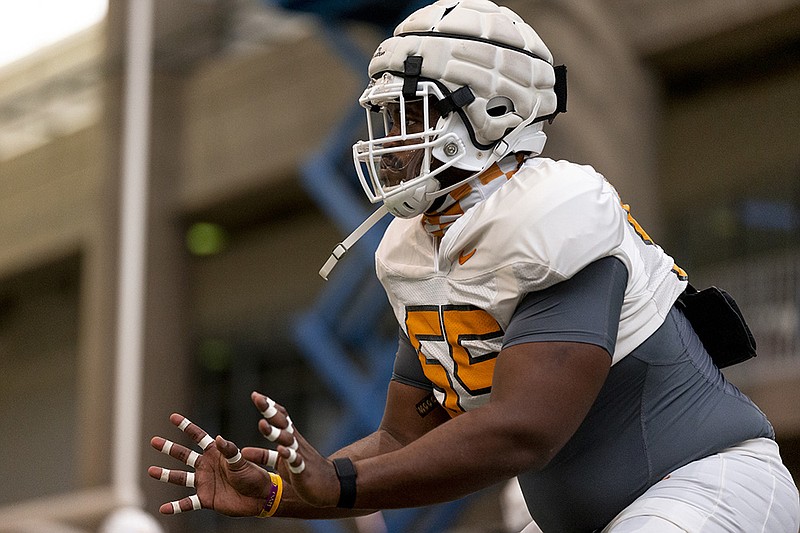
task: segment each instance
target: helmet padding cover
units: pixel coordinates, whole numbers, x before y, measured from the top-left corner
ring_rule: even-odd
[[[551,115],[557,111],[557,98],[554,88],[556,79],[550,52],[537,33],[514,12],[487,0],[440,0],[415,12],[397,26],[393,34],[378,47],[369,64],[369,76],[374,79],[386,72],[403,75],[405,60],[410,56],[422,56],[420,79],[436,80],[451,93],[464,86],[469,87],[475,98],[461,109],[472,131],[472,142],[487,148],[523,122],[533,123],[534,119]]]

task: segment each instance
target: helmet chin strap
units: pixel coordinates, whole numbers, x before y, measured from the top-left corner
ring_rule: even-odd
[[[385,205],[382,205],[375,211],[350,234],[341,242],[336,245],[328,259],[320,270],[319,275],[327,281],[329,274],[344,254],[370,229],[390,211]]]
[[[410,218],[422,213],[433,202],[427,195],[440,187],[436,180],[429,180],[428,182],[384,200],[383,204],[376,210],[349,235],[343,241],[338,243],[319,272],[320,276],[327,281],[329,274],[344,254],[365,234],[380,220],[389,212],[400,218]]]

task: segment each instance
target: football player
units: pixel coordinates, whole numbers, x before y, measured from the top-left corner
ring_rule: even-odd
[[[534,30],[512,11],[486,0],[441,0],[410,15],[376,51],[369,65],[370,83],[359,100],[367,114],[369,137],[352,147],[359,178],[369,199],[381,206],[359,231],[339,245],[321,273],[326,277],[338,258],[370,224],[388,212],[395,215],[376,253],[376,268],[399,325],[399,343],[382,424],[374,433],[325,459],[298,433],[285,409],[258,392],[251,399],[263,416],[258,428],[278,449],[239,448],[221,437],[214,439],[178,413],[171,420],[204,449],[202,454],[157,436],[151,445],[195,468],[194,473],[150,467],[151,477],[196,488],[195,495],[161,506],[165,514],[206,507],[225,514],[321,518],[355,516],[379,509],[421,506],[452,500],[516,476],[534,521],[544,532],[798,532],[800,509],[797,489],[779,454],[772,426],[758,407],[723,376],[679,303],[687,288],[687,275],[638,225],[609,182],[591,167],[540,157],[545,141],[543,125],[565,110],[565,74]]]

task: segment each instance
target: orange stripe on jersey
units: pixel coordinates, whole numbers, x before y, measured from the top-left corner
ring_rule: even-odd
[[[646,244],[653,244],[653,241],[646,231],[642,227],[633,217],[631,213],[631,209],[629,204],[622,204],[622,208],[624,209],[627,214],[627,219],[629,223],[634,229],[634,230],[639,236]]]
[[[672,270],[677,276],[681,281],[688,280],[688,275],[685,270],[684,270],[676,264],[673,266]]]
[[[441,237],[449,226],[453,223],[468,209],[497,190],[501,184],[497,179],[504,178],[508,181],[520,167],[526,158],[525,154],[515,154],[516,164],[508,157],[494,164],[476,178],[464,185],[459,187],[450,193],[440,209],[434,213],[427,213],[423,215],[422,222],[427,232],[431,235]]]
[[[466,183],[450,192],[449,194],[457,201],[467,196],[473,190],[469,183]]]
[[[642,240],[645,244],[652,245],[656,244],[640,224],[634,218],[631,213],[631,209],[629,204],[621,203],[623,209],[627,215],[627,221],[633,228],[636,233]],[[671,270],[675,273],[679,280],[683,281],[688,280],[688,274],[676,264],[674,264]]]
[[[484,173],[479,176],[480,182],[485,185],[494,180],[501,177],[505,176],[505,172],[504,174],[497,165],[493,165]]]

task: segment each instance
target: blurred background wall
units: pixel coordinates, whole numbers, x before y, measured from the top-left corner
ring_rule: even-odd
[[[392,358],[395,327],[372,274],[371,254],[380,232],[376,230],[350,253],[325,284],[316,273],[334,245],[368,214],[349,159],[349,145],[362,135],[362,115],[354,103],[366,81],[365,67],[372,50],[401,17],[425,2],[273,2],[257,0],[155,0],[150,102],[137,111],[148,118],[146,235],[143,304],[141,415],[130,461],[137,466],[134,500],[126,500],[115,486],[115,419],[121,215],[127,63],[128,0],[111,0],[101,23],[0,68],[0,422],[5,430],[0,438],[0,531],[96,531],[114,509],[133,504],[154,515],[160,503],[187,495],[187,491],[150,480],[144,471],[150,463],[176,467],[148,446],[151,434],[181,440],[167,420],[171,411],[183,412],[213,434],[222,433],[242,444],[262,445],[248,392],[261,389],[287,406],[306,435],[325,452],[372,429],[379,418]],[[559,62],[569,66],[569,111],[549,127],[545,155],[593,165],[613,182],[649,234],[678,260],[696,286],[720,285],[736,296],[759,342],[759,358],[725,371],[772,418],[787,465],[800,477],[800,65],[800,0],[507,0],[507,4],[536,28]],[[384,516],[389,531],[503,532],[500,488],[495,487],[476,498],[434,510]],[[230,520],[205,511],[156,520],[165,531],[381,531],[368,524]]]

